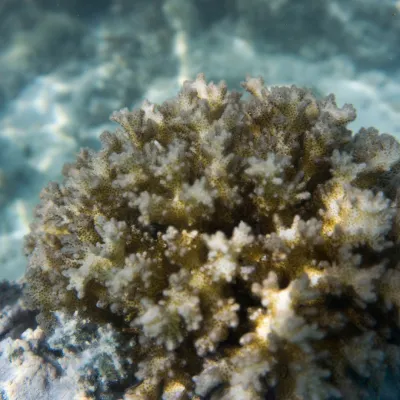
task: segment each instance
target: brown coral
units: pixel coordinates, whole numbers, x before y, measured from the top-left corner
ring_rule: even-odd
[[[64,166],[64,185],[52,183],[43,192],[31,233],[27,239],[29,294],[33,304],[41,308],[43,321],[49,321],[53,311],[82,311],[95,320],[105,320],[137,337],[139,344],[134,353],[138,386],[127,390],[125,399],[178,399],[210,397],[214,399],[263,399],[272,392],[280,399],[322,399],[333,397],[363,398],[362,379],[367,378],[379,387],[392,355],[399,350],[395,334],[399,328],[400,267],[398,263],[398,212],[395,185],[400,156],[400,147],[394,139],[371,128],[352,135],[345,125],[356,117],[352,105],[337,108],[333,94],[319,101],[307,90],[294,87],[265,87],[261,79],[248,78],[242,85],[252,96],[244,101],[239,93],[229,92],[224,84],[207,84],[201,74],[195,81],[186,83],[177,97],[157,106],[146,101],[140,110],[115,112],[112,117],[123,129],[101,135],[102,151],[82,150],[75,163]]]

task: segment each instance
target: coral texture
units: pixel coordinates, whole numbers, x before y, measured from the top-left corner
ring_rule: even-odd
[[[115,133],[103,132],[101,151],[82,150],[74,163],[64,166],[64,184],[52,183],[42,191],[35,222],[26,238],[28,297],[41,311],[39,320],[43,329],[53,329],[56,312],[72,314],[77,310],[94,323],[108,323],[123,334],[129,333],[137,345],[132,345],[132,366],[138,383],[125,391],[124,400],[197,399],[252,400],[270,398],[291,399],[367,398],[366,380],[378,391],[387,373],[395,371],[399,347],[400,265],[398,261],[400,216],[397,197],[400,146],[394,138],[371,127],[354,134],[345,126],[357,116],[351,104],[338,109],[333,94],[319,101],[307,90],[295,86],[266,88],[261,78],[248,78],[242,85],[250,95],[243,100],[238,92],[229,92],[225,84],[207,84],[202,74],[194,81],[186,81],[177,97],[156,106],[146,101],[139,110],[115,112],[111,118],[122,126]]]
[[[100,325],[80,317],[77,312],[73,316],[67,317],[62,313],[56,313],[57,325],[52,334],[47,336],[40,327],[27,328],[19,338],[14,340],[10,336],[0,342],[0,400],[43,400],[70,399],[79,400],[93,398],[101,400],[121,399],[127,386],[132,385],[135,381],[131,365],[132,361],[130,354],[134,339],[125,337],[115,330],[110,324]]]

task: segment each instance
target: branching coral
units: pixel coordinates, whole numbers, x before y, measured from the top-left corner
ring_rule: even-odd
[[[51,183],[42,193],[32,230],[25,243],[29,257],[28,294],[33,306],[41,309],[41,324],[51,329],[54,312],[81,312],[86,318],[112,324],[115,328],[132,334],[138,344],[131,350],[138,385],[127,390],[124,399],[180,399],[208,397],[214,399],[263,399],[273,394],[280,399],[364,398],[363,380],[368,379],[378,388],[398,351],[400,268],[398,257],[400,214],[395,190],[400,159],[400,146],[392,137],[370,128],[353,135],[345,126],[356,117],[351,104],[338,109],[333,94],[319,101],[307,90],[295,87],[265,87],[262,79],[248,78],[242,85],[252,96],[244,101],[239,93],[228,91],[224,83],[208,85],[201,74],[194,82],[185,82],[179,96],[160,105],[145,102],[140,110],[115,112],[111,118],[123,127],[114,133],[102,133],[102,148],[98,153],[82,149],[75,163],[64,166],[65,183]]]

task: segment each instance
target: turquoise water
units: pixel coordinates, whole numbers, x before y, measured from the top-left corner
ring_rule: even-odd
[[[338,105],[351,102],[357,110],[357,119],[348,126],[353,130],[373,126],[400,139],[400,2],[391,0],[308,0],[105,0],[88,2],[67,0],[0,0],[0,279],[15,280],[24,276],[26,260],[23,254],[23,237],[28,233],[41,188],[51,181],[60,181],[63,163],[72,162],[80,147],[99,148],[98,137],[102,131],[117,127],[108,119],[113,111],[126,107],[130,109],[141,105],[144,99],[159,103],[176,94],[182,83],[203,71],[208,80],[225,80],[230,89],[240,89],[240,83],[247,75],[263,77],[267,85],[296,85],[309,87],[319,96],[335,93]],[[394,384],[389,383],[382,399],[399,399]]]
[[[113,110],[140,105],[145,97],[153,102],[160,102],[175,94],[183,80],[194,79],[199,72],[204,72],[209,80],[226,80],[230,88],[237,88],[246,75],[263,76],[268,85],[285,84],[306,85],[321,94],[335,93],[339,104],[352,103],[358,111],[358,118],[350,127],[355,130],[363,126],[375,126],[382,131],[400,137],[400,81],[398,39],[400,32],[399,2],[367,0],[329,2],[284,0],[228,0],[217,2],[209,0],[188,1],[170,0],[144,1],[110,0],[98,2],[58,1],[2,0],[0,8],[0,154],[0,235],[0,278],[16,279],[24,273],[25,261],[20,250],[23,236],[27,231],[40,189],[50,180],[59,180],[63,163],[73,160],[75,154],[82,145],[97,149],[99,133],[112,126],[108,119]]]

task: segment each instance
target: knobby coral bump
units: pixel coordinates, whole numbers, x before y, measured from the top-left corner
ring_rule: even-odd
[[[398,368],[400,287],[398,186],[400,165],[400,144],[391,136],[369,127],[354,134],[345,126],[357,116],[351,104],[338,109],[333,94],[319,100],[309,91],[295,86],[266,88],[261,78],[248,78],[242,85],[251,96],[243,101],[239,92],[228,91],[225,84],[207,84],[202,74],[194,81],[186,81],[177,97],[158,105],[145,102],[139,110],[115,112],[111,118],[122,126],[115,133],[103,132],[100,152],[82,149],[75,162],[64,166],[64,184],[51,183],[43,190],[32,229],[25,242],[29,260],[27,294],[33,306],[41,309],[40,324],[51,332],[60,313],[81,315],[99,325],[110,326],[130,338],[132,363],[125,368],[133,369],[138,384],[126,388],[123,399],[264,399],[273,394],[277,399],[365,398],[364,383],[367,379],[379,389],[386,374]]]

